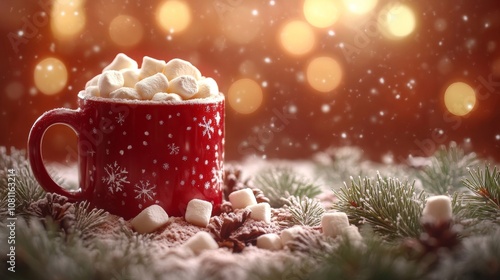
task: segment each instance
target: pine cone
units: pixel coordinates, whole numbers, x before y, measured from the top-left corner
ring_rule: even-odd
[[[247,209],[241,211],[228,213],[223,213],[219,216],[215,216],[212,221],[208,226],[209,231],[213,234],[220,247],[225,247],[233,250],[233,252],[241,252],[245,246],[244,243],[236,239],[231,236],[235,231],[243,225],[245,221],[249,218],[251,211]]]
[[[39,200],[31,204],[28,209],[28,212],[32,214],[41,218],[45,222],[46,217],[51,217],[54,222],[58,223],[61,229],[62,229],[66,232],[70,231],[75,222],[75,215],[74,217],[75,209],[74,204],[69,202],[68,201],[67,197],[63,196],[53,193],[46,193],[45,198]]]

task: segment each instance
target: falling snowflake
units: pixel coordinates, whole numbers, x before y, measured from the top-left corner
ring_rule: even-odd
[[[209,140],[211,137],[211,133],[215,132],[214,131],[214,129],[211,124],[212,124],[212,120],[210,119],[207,121],[204,115],[203,118],[203,122],[200,122],[199,125],[201,127],[204,129],[203,132],[203,136],[208,135]]]
[[[168,148],[170,151],[170,155],[175,155],[173,154],[177,155],[178,154],[180,150],[179,146],[177,146],[173,143],[169,144],[168,143]]]
[[[105,183],[112,194],[116,192],[123,191],[124,185],[130,183],[127,179],[126,173],[127,174],[129,173],[126,169],[119,166],[116,161],[112,164],[107,164],[107,166],[103,168],[107,175],[102,177],[102,182]]]
[[[142,199],[144,203],[145,201],[146,203],[146,199],[152,201],[156,195],[156,192],[154,192],[156,185],[151,185],[149,181],[149,180],[144,181],[140,180],[138,184],[135,184],[135,187],[134,192],[138,194],[134,197],[139,200]]]
[[[119,113],[117,117],[115,118],[117,123],[121,125],[123,125],[123,124],[125,121],[125,116],[120,113]]]

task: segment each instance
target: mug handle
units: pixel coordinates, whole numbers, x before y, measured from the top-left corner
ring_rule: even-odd
[[[86,199],[88,190],[82,190],[71,192],[58,185],[49,175],[43,161],[41,148],[43,137],[47,129],[53,125],[58,124],[63,124],[68,126],[73,129],[78,136],[81,129],[80,109],[74,110],[63,108],[58,108],[46,112],[36,120],[31,129],[28,139],[28,156],[32,171],[35,177],[40,184],[46,191],[56,193],[67,197],[71,201],[81,201]]]

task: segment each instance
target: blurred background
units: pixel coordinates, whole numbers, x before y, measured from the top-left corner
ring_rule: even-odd
[[[455,141],[461,146],[482,156],[500,160],[500,2],[496,0],[469,1],[461,0],[392,1],[388,0],[270,0],[262,1],[240,0],[87,1],[82,0],[5,0],[0,2],[1,61],[0,78],[0,145],[25,148],[31,124],[45,111],[59,107],[76,108],[77,92],[119,53],[123,52],[141,63],[143,55],[165,60],[178,57],[192,62],[206,76],[213,77],[226,97],[226,160],[238,160],[250,156],[262,158],[309,158],[315,153],[331,147],[359,146],[367,158],[376,161],[387,159],[399,162],[411,157],[429,156],[440,145]],[[75,162],[76,136],[72,130],[64,126],[53,126],[46,134],[43,148],[46,160]]]

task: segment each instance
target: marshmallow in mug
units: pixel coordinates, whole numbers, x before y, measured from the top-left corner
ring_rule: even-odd
[[[167,62],[146,56],[143,59],[140,69],[137,62],[123,53],[119,53],[109,65],[104,68],[102,73],[97,75],[87,82],[85,88],[85,93],[90,96],[119,99],[140,100],[167,101],[177,101],[195,99],[200,99],[213,97],[219,95],[219,90],[216,81],[212,78],[202,76],[199,70],[189,62],[181,59],[176,58]]]

